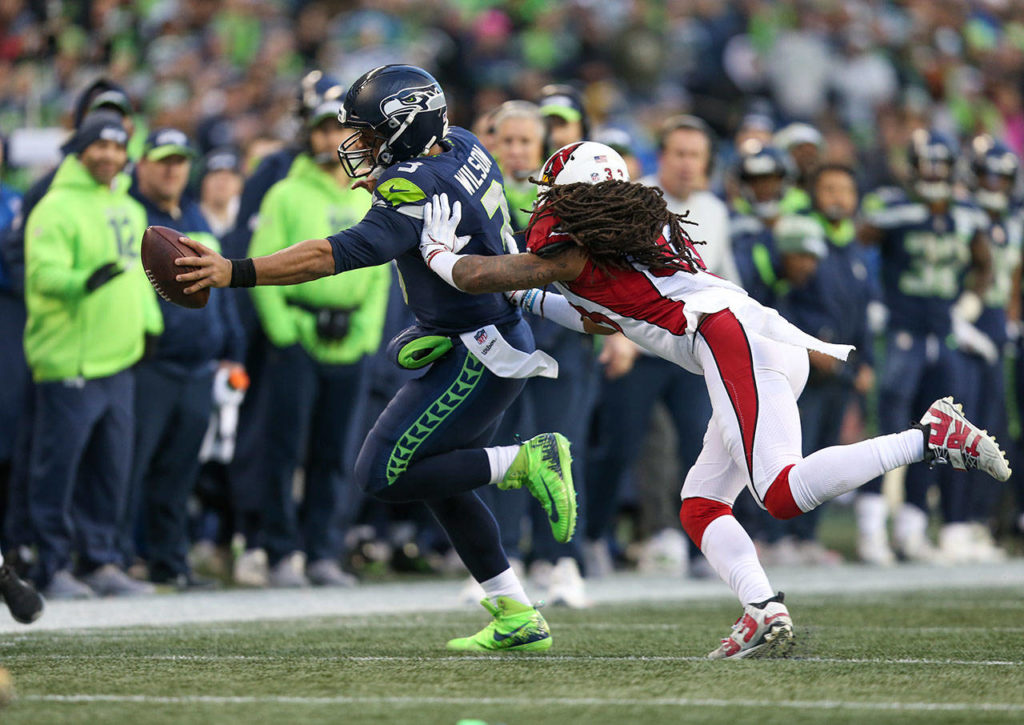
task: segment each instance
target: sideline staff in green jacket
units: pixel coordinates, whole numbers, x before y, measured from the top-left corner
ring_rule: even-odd
[[[350,477],[363,433],[369,356],[376,352],[381,342],[391,273],[385,265],[351,271],[294,286],[253,288],[252,294],[265,334],[272,344],[262,384],[269,385],[273,417],[268,448],[269,467],[263,523],[271,586],[348,585],[354,581],[337,566],[346,527],[356,513],[359,497]],[[321,238],[359,222],[370,207],[370,196],[360,189],[352,190],[335,151],[347,135],[336,119],[341,103],[336,100],[323,103],[307,118],[308,150],[296,157],[287,177],[273,186],[263,201],[248,256],[267,255],[289,246],[296,239]],[[307,560],[305,575],[296,568],[294,555],[299,546],[298,525],[292,486],[294,470],[305,461],[306,469],[302,542]]]
[[[119,117],[99,110],[85,120],[73,140],[75,150],[61,163],[50,189],[29,216],[26,225],[26,300],[28,315],[24,340],[27,360],[37,383],[36,416],[30,467],[29,513],[39,546],[39,564],[34,576],[47,598],[81,598],[100,595],[130,595],[151,591],[151,586],[131,579],[118,567],[119,554],[115,545],[116,526],[126,493],[133,446],[134,379],[130,368],[143,356],[146,333],[158,334],[163,327],[156,299],[138,259],[146,213],[127,193],[129,180],[122,172],[126,162],[127,134]],[[78,552],[80,581],[71,574],[72,543]]]

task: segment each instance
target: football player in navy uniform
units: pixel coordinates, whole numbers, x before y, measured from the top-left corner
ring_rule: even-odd
[[[1017,155],[1005,144],[986,133],[974,138],[967,150],[966,179],[974,202],[984,211],[988,224],[987,232],[992,258],[992,275],[990,285],[981,298],[981,312],[972,325],[983,337],[972,354],[965,354],[965,364],[971,372],[964,377],[974,388],[970,396],[979,414],[979,423],[1000,438],[1008,437],[1008,426],[1003,353],[1009,338],[1008,317],[1019,322],[1021,250],[1024,239],[1024,219],[1019,202],[1013,197],[1021,165]],[[950,545],[942,547],[962,561],[997,561],[1006,558],[1006,553],[994,544],[987,522],[994,512],[998,492],[986,486],[971,486],[968,524],[947,531]],[[1015,307],[1008,316],[1008,307]]]
[[[954,150],[951,142],[934,131],[919,129],[913,133],[908,151],[910,182],[905,192],[891,191],[883,198],[865,199],[866,219],[859,232],[863,242],[880,246],[883,296],[889,312],[885,359],[879,383],[879,421],[882,434],[901,430],[918,405],[933,399],[939,391],[963,395],[961,358],[951,343],[953,307],[964,309],[969,322],[976,318],[980,307],[978,293],[983,293],[990,274],[991,258],[984,228],[985,223],[976,206],[953,199]],[[910,559],[932,560],[939,556],[926,537],[927,515],[926,493],[933,480],[919,467],[911,467],[905,479],[906,501],[895,518],[894,535],[898,551]],[[939,472],[944,523],[953,524],[966,521],[969,478],[951,476],[947,468]],[[880,493],[880,480],[863,489],[871,506],[858,502],[859,527],[884,532],[885,505]]]
[[[474,253],[487,256],[507,254],[511,231],[502,178],[496,162],[469,131],[447,125],[446,99],[438,83],[421,68],[391,64],[368,71],[347,92],[338,120],[352,132],[337,150],[347,173],[374,189],[372,207],[361,222],[326,239],[307,240],[263,258],[229,260],[188,239],[198,256],[179,260],[200,268],[177,276],[191,294],[206,287],[294,284],[353,269],[396,261],[406,299],[418,323],[395,338],[388,348],[402,367],[425,369],[424,374],[406,383],[378,419],[361,448],[354,477],[368,494],[390,502],[423,501],[445,529],[457,553],[488,596],[481,602],[495,618],[477,635],[448,642],[453,650],[544,650],[552,644],[547,624],[528,599],[501,546],[495,520],[473,489],[492,483],[506,489],[526,486],[543,504],[556,539],[563,542],[572,537],[576,512],[568,440],[556,433],[543,433],[520,445],[488,447],[502,414],[524,387],[526,376],[557,374],[553,359],[534,349],[532,336],[518,309],[509,305],[501,294],[469,295],[450,286],[426,266],[419,251],[424,209],[433,195],[445,192],[467,209],[457,231]]]
[[[786,154],[775,147],[751,140],[741,145],[734,169],[738,194],[732,199],[729,226],[733,256],[743,288],[762,305],[775,306],[781,267],[773,236],[773,229],[783,214],[782,203],[792,179],[791,165]]]

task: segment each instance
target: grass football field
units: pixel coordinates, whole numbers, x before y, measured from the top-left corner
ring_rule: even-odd
[[[1019,582],[998,588],[789,596],[799,642],[792,659],[710,662],[702,659],[740,611],[732,599],[599,605],[584,611],[546,609],[556,642],[548,653],[511,655],[456,655],[442,649],[446,638],[468,634],[486,621],[484,609],[107,628],[0,632],[0,664],[12,673],[19,697],[0,713],[2,725],[49,723],[402,723],[457,723],[463,720],[513,724],[694,723],[1024,723],[1024,586]]]

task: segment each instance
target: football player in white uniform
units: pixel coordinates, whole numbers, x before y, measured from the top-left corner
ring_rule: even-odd
[[[680,518],[684,528],[744,606],[744,613],[709,658],[739,658],[784,653],[792,646],[793,624],[780,592],[776,594],[758,560],[753,543],[732,514],[732,503],[746,485],[760,506],[779,519],[793,518],[890,470],[916,462],[948,462],[959,470],[979,469],[1002,481],[1011,475],[1005,455],[992,437],[969,422],[950,397],[935,400],[920,421],[905,431],[844,446],[828,447],[803,458],[797,399],[809,375],[808,349],[845,359],[852,347],[826,343],[806,334],[748,296],[740,287],[707,272],[681,216],[669,212],[659,190],[629,182],[623,159],[608,146],[585,141],[562,148],[549,159],[542,172],[542,191],[527,233],[527,254],[491,256],[457,254],[465,242],[454,234],[461,212],[458,203],[449,209],[446,197],[435,197],[427,208],[420,250],[431,269],[457,289],[473,293],[522,290],[508,295],[514,304],[574,329],[603,334],[620,331],[639,345],[705,378],[714,409],[700,456],[684,480]],[[553,282],[562,295],[546,294],[536,287]]]

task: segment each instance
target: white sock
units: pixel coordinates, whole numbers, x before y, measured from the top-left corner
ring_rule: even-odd
[[[894,520],[893,532],[895,540],[903,545],[923,539],[926,535],[928,516],[926,512],[913,504],[903,503]]]
[[[704,531],[701,548],[708,561],[719,575],[732,589],[743,605],[764,601],[775,594],[758,559],[754,545],[748,534],[733,516],[723,515],[711,522]]]
[[[0,566],[3,566],[4,560],[2,553],[1,551],[0,553]]]
[[[489,483],[495,484],[503,480],[513,461],[521,447],[517,445],[506,446],[488,447],[484,448],[490,466],[491,476]]]
[[[801,510],[807,512],[835,497],[860,486],[888,471],[923,460],[924,452],[924,436],[919,429],[911,429],[900,433],[877,437],[849,445],[828,447],[811,454],[794,465],[789,474],[789,482],[794,501]]]
[[[491,602],[496,605],[498,596],[505,596],[522,604],[530,605],[530,603],[522,584],[518,577],[510,566],[498,575],[480,583],[486,595]]]
[[[863,535],[875,535],[885,531],[886,521],[888,513],[888,507],[884,497],[880,494],[870,493],[862,493],[857,496],[854,508],[858,532]]]

